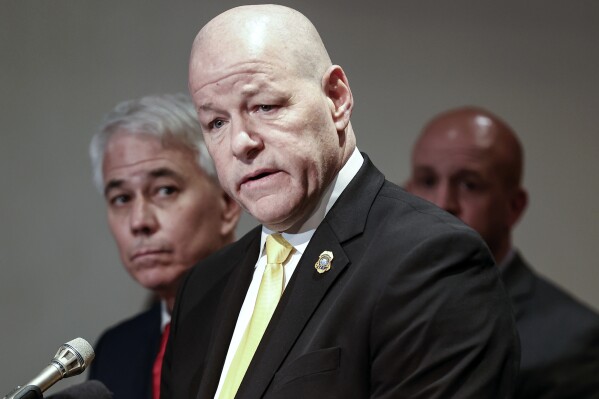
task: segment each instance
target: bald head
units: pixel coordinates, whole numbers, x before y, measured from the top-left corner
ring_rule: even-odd
[[[236,7],[217,16],[201,29],[194,42],[190,62],[189,86],[208,149],[214,160],[220,181],[225,190],[259,221],[273,230],[298,232],[317,209],[321,197],[355,149],[355,138],[350,122],[353,100],[347,78],[342,68],[332,64],[320,37],[311,22],[299,12],[286,7],[271,5]]]
[[[480,233],[486,241],[499,263],[511,248],[511,232],[527,205],[527,194],[521,186],[523,163],[523,153],[521,145],[513,130],[497,116],[486,110],[474,107],[464,107],[445,112],[434,117],[424,128],[413,149],[412,156],[412,173],[406,189],[432,202],[457,216]]]
[[[443,146],[461,143],[469,146],[472,153],[477,153],[482,157],[490,157],[506,187],[512,188],[521,184],[523,167],[523,151],[518,138],[510,126],[497,116],[482,108],[474,107],[463,107],[444,112],[436,116],[426,125],[417,141],[413,152],[413,156],[417,155],[421,148],[428,146],[433,142]]]
[[[253,61],[258,62],[266,60],[284,65],[297,75],[314,80],[318,83],[331,64],[331,60],[315,27],[304,15],[290,8],[277,5],[251,5],[233,8],[215,17],[202,28],[194,40],[190,61],[190,83],[194,87],[202,83],[197,81],[223,64],[223,58],[230,63]],[[211,81],[208,75],[207,82]]]

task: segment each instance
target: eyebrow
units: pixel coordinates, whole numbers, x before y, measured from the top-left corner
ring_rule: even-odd
[[[274,88],[270,87],[265,88],[258,84],[259,85],[250,85],[241,89],[241,95],[246,96],[255,96],[261,93],[268,92],[273,92],[278,93],[279,91]],[[199,106],[197,110],[200,111],[209,111],[214,110],[214,102],[208,102]]]
[[[260,86],[250,85],[252,86],[247,86],[243,88],[242,87],[241,94],[244,95],[254,96],[256,95],[264,91],[265,90],[259,87]]]
[[[463,169],[458,171],[455,175],[456,178],[471,178],[484,179],[484,175],[477,171],[467,169]]]
[[[176,179],[180,179],[180,175],[172,169],[165,167],[161,167],[156,169],[151,170],[145,175],[152,179],[163,177],[171,177]],[[104,196],[107,196],[111,190],[119,188],[125,183],[125,179],[111,179],[106,185],[104,189]]]
[[[181,175],[175,171],[167,167],[162,167],[160,168],[154,169],[149,172],[148,175],[152,178],[167,177],[171,177],[179,179]]]
[[[213,104],[214,103],[211,102],[203,104],[198,107],[198,110],[205,111],[209,111],[213,109]]]
[[[122,186],[125,180],[121,179],[112,179],[105,185],[104,192],[104,196],[107,197],[109,192],[114,189],[116,189]]]

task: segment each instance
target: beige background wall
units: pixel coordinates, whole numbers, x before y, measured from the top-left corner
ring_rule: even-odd
[[[86,145],[103,115],[119,101],[152,93],[185,91],[188,52],[195,33],[208,19],[237,2],[225,1],[182,1],[0,0],[0,326],[0,395],[25,382],[47,364],[60,344],[80,335],[93,343],[104,328],[140,310],[147,298],[122,269],[106,224],[104,203],[91,184]],[[599,200],[599,73],[599,2],[589,1],[429,1],[348,1],[300,0],[283,2],[302,10],[319,28],[335,63],[343,65],[357,101],[353,119],[360,149],[367,152],[389,180],[402,183],[408,175],[408,152],[420,128],[432,114],[460,104],[482,104],[505,118],[520,134],[527,154],[525,182],[531,194],[531,205],[516,233],[516,243],[535,268],[599,310]],[[239,230],[245,233],[254,223],[247,217]],[[57,384],[57,390],[69,385],[67,381]]]

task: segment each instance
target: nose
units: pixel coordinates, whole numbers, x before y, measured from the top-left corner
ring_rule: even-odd
[[[255,158],[260,151],[265,147],[261,137],[254,128],[247,118],[240,117],[235,121],[233,123],[233,134],[231,140],[231,148],[235,157],[243,161],[247,161]]]
[[[458,216],[460,212],[460,208],[459,201],[457,197],[457,190],[449,184],[441,184],[438,188],[435,200],[435,204],[453,215]]]
[[[149,204],[145,199],[137,199],[132,207],[130,215],[130,225],[131,233],[135,236],[143,235],[145,236],[149,236],[156,232],[158,228],[158,221],[151,204]]]

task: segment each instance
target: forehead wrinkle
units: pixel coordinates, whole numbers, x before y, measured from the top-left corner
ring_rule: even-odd
[[[142,181],[150,181],[162,177],[171,177],[180,180],[183,176],[171,168],[166,166],[158,166],[160,167],[153,168],[147,171],[143,171],[140,173],[133,173],[133,179],[137,176],[141,176],[140,179]],[[114,178],[109,180],[106,185],[104,190],[105,194],[112,189],[119,188],[121,187],[129,181],[132,180],[131,178],[120,178]],[[148,161],[144,160],[131,165],[123,166],[128,167],[137,165]]]
[[[243,97],[252,97],[264,93],[281,93],[280,82],[271,76],[268,76],[268,72],[265,71],[253,72],[248,76],[244,76],[237,81],[232,82],[231,88],[227,88],[227,94],[232,93],[231,89],[241,85],[239,94]],[[242,71],[229,74],[225,77],[218,79],[211,83],[208,83],[194,91],[193,97],[195,102],[200,104],[195,107],[199,111],[208,112],[218,110],[218,106],[213,101],[208,98],[206,102],[202,103],[202,96],[198,93],[209,85],[226,86],[225,80],[235,77],[237,75],[242,75],[246,73]],[[273,69],[271,65],[269,69]]]
[[[274,62],[268,62],[257,60],[244,60],[230,64],[224,67],[221,65],[205,65],[199,62],[190,68],[190,85],[192,89],[192,95],[196,94],[207,86],[214,85],[219,85],[229,79],[237,75],[247,74],[252,76],[265,75],[272,72],[275,68]],[[278,65],[283,71],[285,68],[285,64]],[[199,73],[193,73],[193,69],[198,69]],[[202,83],[198,85],[193,84],[198,82]]]
[[[151,170],[147,173],[146,174],[148,177],[153,178],[167,177],[180,178],[181,176],[179,173],[172,169],[168,167],[160,167]]]

